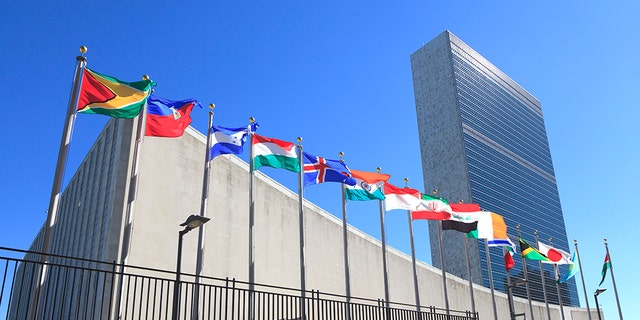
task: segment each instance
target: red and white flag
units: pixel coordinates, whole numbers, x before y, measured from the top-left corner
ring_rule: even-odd
[[[550,261],[542,261],[543,263],[560,264],[572,264],[571,256],[572,255],[562,250],[546,245],[542,242],[538,242],[538,250],[547,257]]]

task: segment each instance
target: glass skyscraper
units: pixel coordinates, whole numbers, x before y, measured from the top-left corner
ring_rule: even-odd
[[[425,190],[438,190],[437,195],[453,202],[460,201],[478,203],[482,209],[500,214],[505,218],[511,239],[518,245],[518,235],[537,248],[536,238],[545,243],[570,252],[542,111],[540,102],[505,74],[450,32],[445,31],[411,55],[411,59]],[[489,260],[495,288],[506,293],[507,275],[505,269],[502,248],[490,247],[488,256],[484,240],[465,239],[464,234],[451,230],[444,230],[443,235],[445,271],[469,280],[469,268],[474,282],[489,287]],[[544,302],[543,277],[549,303],[558,304],[554,266],[526,260],[526,276],[519,251],[514,257],[516,265],[509,273],[513,281],[527,276],[532,299]],[[441,268],[441,262],[437,221],[429,221],[432,264]],[[563,305],[579,306],[574,279],[560,286]],[[517,286],[514,290],[515,295],[526,297],[526,288]],[[468,242],[471,269],[467,265],[465,242]],[[567,266],[559,266],[561,276],[566,272]]]

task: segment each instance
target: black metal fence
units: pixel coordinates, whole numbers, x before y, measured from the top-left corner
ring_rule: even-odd
[[[381,300],[354,298],[312,290],[304,293],[299,290],[283,287],[248,283],[227,278],[201,277],[196,280],[194,275],[182,274],[178,283],[174,272],[149,268],[53,255],[43,264],[38,253],[0,247],[0,315],[5,314],[7,319],[231,319],[274,319],[381,320],[411,319],[420,320],[478,320],[477,313],[438,309],[434,307],[421,307],[419,312],[414,305],[385,302]]]

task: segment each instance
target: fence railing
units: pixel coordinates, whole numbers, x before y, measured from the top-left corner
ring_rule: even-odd
[[[181,280],[176,282],[176,274],[171,271],[55,255],[50,255],[46,263],[41,263],[39,253],[0,247],[0,315],[5,314],[7,319],[232,319],[278,320],[282,319],[337,320],[405,320],[477,320],[478,315],[468,311],[443,310],[430,306],[418,308],[414,305],[395,303],[386,303],[382,300],[348,297],[314,290],[304,292],[290,288],[259,284],[251,286],[247,283],[233,279],[201,276],[196,283],[194,274],[181,274]]]

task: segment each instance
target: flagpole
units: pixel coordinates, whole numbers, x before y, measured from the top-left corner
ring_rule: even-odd
[[[472,310],[473,314],[476,314],[476,308],[474,295],[473,286],[473,279],[471,269],[471,265],[470,260],[468,238],[465,233],[465,248],[466,256],[469,281],[470,295],[471,302],[472,306]],[[460,203],[461,203],[465,202],[461,200]]]
[[[442,224],[442,220],[438,220],[438,233],[439,245],[441,265],[441,268],[443,284],[445,307],[448,316],[450,314],[448,296],[447,284],[446,279],[446,274],[444,254],[443,243]],[[436,188],[433,192],[434,195],[437,195],[438,190]]]
[[[477,313],[476,312],[476,308],[473,289],[473,280],[471,272],[470,258],[469,255],[468,239],[465,235],[465,247],[467,264],[468,270],[470,294],[472,309],[473,314]]]
[[[530,288],[528,279],[528,275],[526,262],[524,256],[521,255],[523,265],[523,269],[525,280],[525,284],[528,302],[529,304],[531,319],[533,320],[534,318],[533,309],[530,292]],[[515,227],[518,231],[518,237],[521,238],[520,226],[519,224]]]
[[[558,272],[558,266],[555,262],[554,265],[554,269],[556,281],[555,282],[557,291],[559,307],[560,307],[561,316],[562,320],[565,320],[564,310],[563,307],[563,303],[559,283],[557,280],[559,279]],[[549,241],[549,246],[553,247],[552,243],[552,239],[550,236]]]
[[[119,241],[120,249],[118,260],[121,264],[119,272],[120,276],[120,280],[118,284],[118,295],[120,295],[123,289],[123,284],[122,280],[124,273],[124,266],[127,261],[131,237],[131,231],[133,219],[134,206],[136,198],[138,181],[140,147],[142,138],[144,135],[144,128],[146,121],[146,111],[147,107],[146,102],[137,118],[138,120],[136,127],[136,135],[134,144],[132,165],[131,166],[131,174],[129,180],[129,184],[128,197],[125,214],[123,218],[120,232],[121,236]],[[120,310],[120,300],[118,299],[114,306],[114,317],[118,317]],[[141,79],[146,80],[150,78],[146,75],[143,75]]]
[[[540,272],[541,276],[543,294],[544,300],[546,307],[548,318],[548,320],[551,320],[551,316],[550,309],[547,296],[546,287],[546,282],[545,280],[543,266],[542,261],[539,261]],[[534,230],[535,240],[537,244],[539,241],[538,234],[538,230]]]
[[[88,50],[86,46],[81,46],[79,50],[81,54],[75,58],[77,62],[71,91],[60,144],[50,199],[45,226],[41,251],[40,261],[44,263],[48,260],[47,254],[51,253],[53,231],[59,207],[59,203],[64,174],[73,127],[75,120],[75,111],[77,107],[78,96],[82,80],[82,75],[87,61],[84,55]],[[36,283],[30,309],[30,318],[34,319],[36,315],[34,311],[38,309],[37,305],[41,298],[40,287],[44,282],[46,275],[46,264],[43,264],[44,267],[36,272],[33,279],[40,279]]]
[[[449,314],[449,308],[448,293],[446,279],[446,275],[444,255],[443,246],[442,222],[443,221],[439,220],[438,219],[438,230],[439,246],[441,261],[441,270],[443,282],[444,297],[447,314]]]
[[[299,222],[299,240],[300,272],[301,294],[301,319],[306,320],[306,276],[305,247],[304,224],[303,197],[303,193],[304,189],[303,185],[304,167],[303,155],[302,152],[303,148],[301,144],[303,138],[299,137],[297,138],[298,146],[299,171],[298,178]]]
[[[420,301],[417,274],[416,260],[414,242],[413,234],[412,221],[411,211],[407,209],[408,221],[409,232],[410,238],[410,245],[412,260],[413,273],[414,291],[416,303],[416,308],[418,316],[418,319],[421,319],[421,305]],[[404,178],[405,188],[408,188],[408,178]]]
[[[253,186],[254,184],[253,155],[253,146],[251,142],[249,160],[250,158],[249,165],[250,176],[249,183],[249,236],[249,252],[248,256],[249,260],[249,264],[248,268],[249,274],[249,319],[253,320],[255,316],[254,294],[255,286],[255,249],[253,235],[255,223],[254,192]],[[249,129],[249,139],[252,143],[253,134],[251,129]],[[254,119],[250,117],[250,122],[253,123]]]
[[[494,318],[496,320],[498,320],[497,308],[496,303],[495,296],[495,292],[493,280],[491,263],[488,243],[488,239],[485,239],[485,250],[487,262],[488,271],[489,275],[490,286],[492,299]]]
[[[587,293],[584,279],[584,275],[582,270],[582,266],[578,250],[578,244],[576,239],[574,239],[575,251],[578,261],[581,277],[585,299],[588,317],[589,317],[589,320],[592,320],[590,311],[589,310],[589,299]]]
[[[388,271],[387,267],[386,246],[386,241],[384,219],[384,215],[383,200],[379,200],[379,209],[380,221],[381,233],[382,249],[383,271],[383,278],[385,294],[385,311],[386,319],[389,320],[391,319],[390,308],[390,300],[388,284]],[[377,166],[377,173],[380,174],[381,168]],[[384,185],[383,187],[383,195],[384,193]]]
[[[510,320],[514,320],[515,318],[515,307],[513,301],[513,293],[512,289],[510,273],[509,268],[506,268],[506,261],[505,259],[505,264],[507,283],[507,289],[508,301],[510,312]]]
[[[624,319],[623,318],[623,317],[617,291],[615,279],[613,271],[612,262],[608,247],[607,239],[605,237],[604,242],[607,256],[609,259],[609,267],[611,274],[612,282],[613,284],[616,301],[619,313],[619,316],[620,320]]]
[[[342,208],[342,215],[343,237],[344,266],[345,278],[345,284],[346,306],[346,318],[350,320],[350,302],[351,298],[350,281],[350,277],[348,255],[348,240],[347,225],[346,198],[346,194],[345,185],[341,182]],[[343,158],[344,153],[339,151],[340,162],[343,162],[342,158]]]
[[[213,119],[214,114],[213,110],[216,106],[210,102],[209,107],[208,128],[203,173],[202,194],[201,201],[200,216],[205,217],[207,209],[209,192],[210,166],[209,156],[211,145],[211,139]],[[202,225],[198,230],[198,246],[196,266],[196,272],[194,292],[194,297],[192,309],[192,315],[193,319],[198,319],[199,291],[200,276],[201,276],[204,263],[203,258],[204,254],[205,230],[205,225]]]

